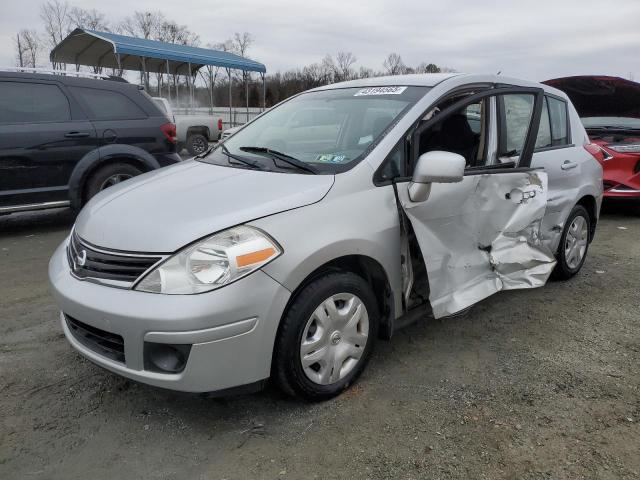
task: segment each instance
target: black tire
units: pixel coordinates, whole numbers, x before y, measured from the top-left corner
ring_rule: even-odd
[[[379,314],[375,296],[369,284],[358,275],[348,272],[331,272],[318,278],[307,285],[298,293],[288,308],[281,322],[274,347],[272,374],[279,387],[287,394],[315,401],[328,399],[341,393],[362,373],[372,353],[376,340],[379,321]],[[333,296],[341,293],[355,295],[365,307],[368,318],[368,331],[366,344],[358,361],[343,378],[333,383],[324,385],[314,382],[305,374],[300,356],[300,347],[307,323],[316,309],[326,300]]]
[[[140,169],[132,165],[125,163],[114,163],[99,168],[91,175],[86,183],[84,202],[86,202],[102,190],[109,187],[109,180],[117,176],[121,177],[120,181],[123,181],[127,179],[143,173]]]
[[[562,234],[556,257],[557,263],[553,273],[553,278],[560,280],[565,280],[569,279],[578,273],[582,267],[587,256],[591,229],[589,212],[581,205],[576,205],[572,210],[565,224]],[[570,244],[573,235],[570,236],[570,229],[577,217],[581,217],[585,221],[587,236],[582,257],[577,264],[573,265],[569,258],[567,258],[568,238]]]
[[[186,147],[189,154],[195,156],[203,153],[207,150],[208,146],[208,140],[206,136],[201,134],[190,134],[188,138],[187,137]]]

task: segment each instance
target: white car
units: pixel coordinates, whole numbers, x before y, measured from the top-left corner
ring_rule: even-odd
[[[81,212],[71,234],[56,251],[48,268],[53,291],[61,310],[61,327],[73,347],[97,364],[126,377],[160,387],[195,392],[260,387],[270,376],[287,392],[316,400],[339,394],[363,372],[378,337],[390,338],[395,329],[431,314],[437,318],[451,316],[500,291],[543,286],[553,271],[558,278],[570,278],[581,269],[596,228],[602,196],[601,149],[590,143],[578,115],[565,94],[546,85],[491,75],[435,74],[372,78],[330,85],[296,95],[252,121],[204,156],[146,174],[100,192]]]

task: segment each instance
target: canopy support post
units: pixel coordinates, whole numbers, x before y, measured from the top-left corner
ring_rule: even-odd
[[[246,110],[246,121],[248,124],[249,120],[249,74],[245,71],[244,70],[245,85],[245,90]]]
[[[171,92],[170,73],[169,61],[167,58],[166,63],[167,82],[167,86],[168,100],[170,104],[171,102]]]
[[[232,119],[232,82],[231,69],[227,68],[228,77],[229,81],[229,122],[230,128],[234,126],[234,123]]]
[[[146,57],[141,57],[141,61],[143,69],[142,68],[143,83],[145,87],[146,90],[149,91],[149,78],[147,73],[146,64]]]
[[[210,114],[213,115],[214,102],[213,95],[213,70],[211,65],[208,65],[207,68],[209,75],[210,105]]]
[[[262,82],[262,111],[264,112],[266,108],[266,74],[261,72]]]
[[[189,61],[188,66],[188,73],[187,78],[189,85],[189,110],[190,114],[193,108],[193,90],[192,79],[193,81],[192,75],[191,64]]]

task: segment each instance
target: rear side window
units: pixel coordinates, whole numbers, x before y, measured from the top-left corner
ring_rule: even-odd
[[[7,124],[58,122],[70,121],[71,117],[69,103],[64,93],[56,85],[36,83],[18,82],[0,82],[0,124]]]
[[[521,153],[524,146],[532,115],[534,103],[534,96],[531,94],[508,94],[500,96],[499,106],[500,110],[501,130],[500,155],[509,157]]]
[[[99,120],[113,120],[140,119],[147,118],[146,113],[135,103],[126,96],[118,92],[99,89],[80,87],[71,87],[72,92],[78,97],[89,110],[88,114],[92,119]]]
[[[547,148],[552,146],[551,128],[550,124],[549,111],[547,97],[544,97],[543,105],[541,115],[537,139],[536,140],[535,148]]]
[[[567,105],[564,101],[551,97],[547,97],[551,126],[552,146],[567,145],[569,142],[567,123]]]

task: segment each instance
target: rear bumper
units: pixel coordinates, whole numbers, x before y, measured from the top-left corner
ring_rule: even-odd
[[[77,351],[93,362],[115,373],[131,379],[159,387],[188,392],[208,392],[222,390],[257,382],[270,376],[272,350],[279,322],[290,295],[289,291],[263,272],[258,271],[234,283],[215,291],[197,295],[159,295],[99,285],[73,277],[69,271],[64,242],[56,251],[50,262],[49,275],[53,294],[61,310],[61,326],[68,341]],[[144,348],[150,344],[185,345],[190,347],[184,369],[178,373],[161,373],[148,367],[148,355]],[[78,321],[97,332],[98,336],[119,338],[122,355],[119,362],[115,357],[72,330],[68,318]]]

